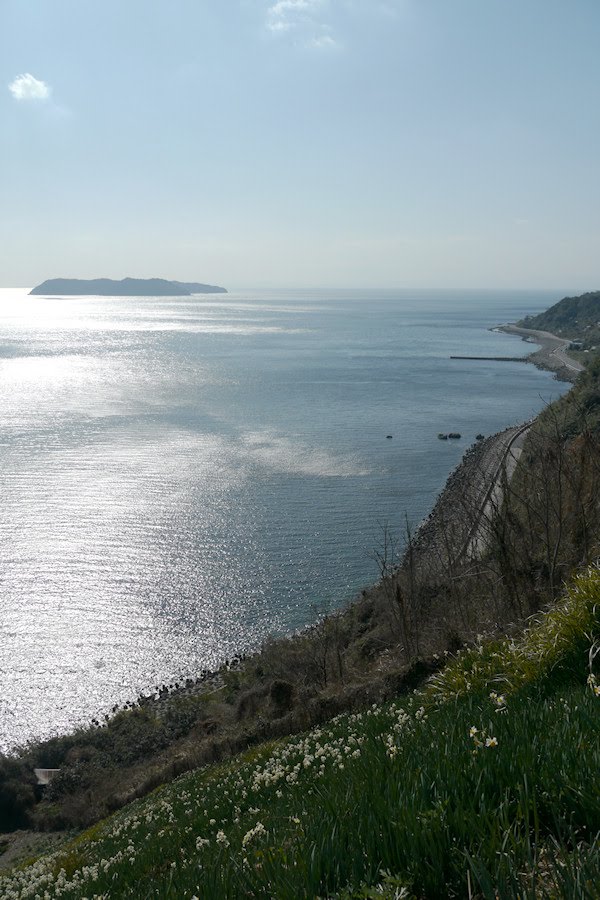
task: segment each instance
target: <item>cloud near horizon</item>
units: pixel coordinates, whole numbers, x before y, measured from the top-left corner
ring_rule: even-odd
[[[8,88],[14,98],[19,101],[26,100],[44,100],[49,98],[51,93],[51,88],[43,81],[36,78],[31,73],[25,73],[16,76],[12,82],[8,85]]]

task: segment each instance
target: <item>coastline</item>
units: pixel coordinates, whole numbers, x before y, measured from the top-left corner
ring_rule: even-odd
[[[412,536],[412,547],[403,550],[397,563],[348,603],[323,620],[338,622],[361,616],[375,601],[387,598],[389,578],[407,566],[418,579],[443,575],[466,559],[475,560],[487,540],[487,529],[482,528],[482,521],[490,504],[498,503],[495,493],[502,489],[503,478],[511,479],[522,450],[522,443],[536,420],[537,416],[529,420],[508,426],[467,447],[457,465],[450,471],[442,489],[434,499],[430,512],[416,527]],[[380,702],[427,679],[441,664],[441,658],[431,649],[414,672],[408,662],[402,675],[389,671],[383,660],[370,680],[345,689],[339,697],[329,696],[325,708],[313,697],[307,707],[308,718],[294,725],[292,733],[325,721],[328,717],[375,701]],[[522,328],[511,322],[491,329],[521,336],[523,340],[541,347],[524,358],[540,369],[553,372],[557,380],[573,384],[584,366],[564,354],[569,342],[548,332]],[[264,740],[284,733],[276,725],[291,726],[294,719],[292,713],[269,726],[263,721],[261,735]],[[260,651],[235,658],[234,667],[241,672],[261,655]],[[314,634],[322,622],[317,622],[281,640],[293,640]],[[423,640],[435,639],[436,621],[432,621],[427,628],[423,622]],[[217,692],[222,681],[226,665],[210,676],[216,679]]]
[[[431,570],[439,567],[449,557],[457,560],[468,542],[468,533],[473,524],[468,521],[474,511],[482,507],[482,498],[492,491],[507,451],[517,434],[528,430],[536,419],[511,426],[488,436],[482,441],[467,448],[457,465],[450,473],[430,512],[414,531],[412,551],[416,554],[419,567]],[[570,342],[549,332],[524,328],[511,322],[493,327],[489,330],[520,336],[524,342],[538,344],[540,349],[531,352],[523,361],[532,363],[539,369],[553,372],[557,380],[574,383],[579,373],[585,369],[583,365],[567,356],[565,351]],[[403,552],[402,563],[406,562],[407,551]],[[447,537],[448,531],[453,535],[451,540]]]
[[[106,714],[110,715],[113,707],[118,705],[119,710],[126,704],[135,703],[141,694],[159,696],[162,690],[164,696],[173,693],[178,696],[218,690],[220,682],[220,676],[211,672],[203,677],[202,668],[216,669],[217,673],[220,668],[221,657],[207,663],[207,657],[202,657],[199,665],[187,666],[178,666],[172,670],[162,666],[157,666],[156,671],[152,671],[151,678],[142,682],[140,688],[136,682],[133,691],[126,685],[123,689],[118,682],[114,687],[112,677],[106,679],[111,689],[102,695],[98,692],[101,699],[101,705],[96,706],[75,721],[84,727],[93,718],[103,720]],[[491,421],[482,422],[479,416],[474,419],[472,429],[450,419],[436,423],[432,430],[433,434],[441,429],[446,430],[456,427],[467,439],[454,444],[446,445],[439,443],[432,435],[431,440],[434,446],[434,452],[440,451],[435,458],[435,467],[440,466],[436,484],[432,483],[426,502],[419,508],[410,514],[411,525],[416,531],[420,523],[431,514],[432,509],[445,485],[453,474],[453,467],[457,466],[476,432],[482,432],[486,435],[490,435],[505,424],[523,420],[530,414],[529,409],[521,411],[518,407],[507,415],[490,415]],[[553,391],[552,384],[548,376],[541,376],[531,371],[523,376],[523,366],[500,367],[495,363],[491,366],[485,363],[481,364],[468,364],[464,367],[466,371],[467,386],[464,388],[462,376],[458,384],[457,396],[461,408],[467,405],[464,401],[470,390],[469,383],[473,375],[469,369],[485,371],[487,375],[490,368],[497,369],[501,377],[500,382],[504,382],[504,376],[508,373],[510,382],[518,392],[520,383],[532,382],[535,386],[532,393],[537,394],[545,391],[543,385],[547,383],[549,391]],[[477,340],[482,340],[485,347],[486,329],[493,325],[508,321],[514,318],[512,299],[510,307],[503,299],[502,304],[493,308],[491,317],[488,311],[476,320]],[[29,727],[29,723],[34,721],[36,708],[34,692],[32,689],[27,696],[32,698],[31,706],[25,707],[25,715],[15,715],[12,710],[19,708],[12,705],[12,695],[11,699],[11,712],[6,715],[7,728],[3,730],[3,737],[12,738],[13,733],[17,734],[17,741],[24,729],[19,730],[18,726],[13,729],[13,721],[18,723],[19,719]],[[446,524],[453,521],[457,511],[465,501],[464,478],[462,472],[452,480],[455,486],[453,493],[454,500],[447,495],[449,501],[446,512],[441,511],[439,521],[445,520]],[[386,516],[379,511],[385,502],[393,510],[392,515],[403,506],[394,495],[396,491],[389,491],[393,495],[390,503],[385,494],[373,504],[373,519],[377,522],[377,516]],[[371,562],[371,569],[367,569],[366,576],[356,583],[355,599],[362,590],[368,590],[377,579],[378,574]],[[499,337],[490,342],[497,348],[497,352],[504,354],[506,346],[508,356],[516,349],[514,356],[536,348],[525,348],[515,342],[512,349],[509,341],[507,346]],[[55,728],[61,731],[66,727],[69,731],[71,726],[66,724],[67,714],[63,716],[61,712],[48,716],[45,712],[46,720],[51,722],[52,735],[56,733]],[[459,368],[446,361],[445,347],[441,345],[440,359],[436,366],[441,373],[436,384],[444,384],[446,368]],[[495,398],[497,393],[500,401],[500,394],[505,392],[503,387],[499,390],[490,378],[491,386],[488,402],[486,393],[485,411],[494,409]],[[242,651],[249,654],[252,650],[244,643],[236,641],[227,654],[222,654],[229,657],[236,656]],[[458,332],[465,332],[463,321],[472,323],[472,307],[467,305],[468,318],[463,319],[459,316],[456,321],[452,318],[452,327],[457,326]],[[392,394],[390,405],[392,412],[400,407],[399,398]],[[417,450],[414,466],[418,472],[424,462],[420,456],[420,450]],[[481,344],[471,344],[468,337],[464,345],[466,352],[470,352]],[[466,539],[461,528],[456,533],[457,543],[463,544]],[[397,450],[397,441],[389,444],[383,444],[384,450]],[[474,485],[475,498],[470,505],[476,504],[482,492]],[[448,461],[446,450],[456,448],[453,460]],[[368,559],[370,551],[365,541],[366,549],[360,554]],[[456,340],[456,345],[463,346],[464,333]],[[78,692],[74,691],[74,706],[78,701]],[[3,716],[8,705],[0,704]],[[187,681],[194,681],[194,686],[187,689]],[[427,451],[430,449],[427,440],[422,442]],[[304,627],[310,628],[314,621]],[[388,430],[397,430],[395,425]],[[11,740],[10,745],[14,746],[16,742]],[[80,694],[91,694],[91,690]],[[469,301],[474,307],[475,301]],[[533,402],[537,402],[537,398],[533,397]],[[479,466],[474,464],[473,470]],[[344,599],[343,607],[347,605]],[[481,390],[478,384],[477,391]],[[425,339],[429,333],[425,333]],[[401,531],[400,525],[397,531]],[[541,386],[537,387],[539,381]],[[488,335],[488,345],[490,340]]]
[[[204,671],[197,677],[162,686],[125,704],[91,726],[111,728],[118,734],[123,714],[130,713],[133,730],[151,719],[155,730],[174,728],[193,714],[198,717],[192,730],[176,731],[166,744],[157,743],[146,761],[123,767],[122,780],[106,800],[108,810],[117,809],[185,771],[228,758],[256,744],[303,731],[340,713],[388,699],[415,687],[441,667],[449,647],[472,640],[472,635],[489,628],[485,619],[454,629],[446,607],[451,596],[439,586],[464,562],[476,562],[487,541],[485,524],[488,506],[493,507],[505,477],[510,481],[517,456],[508,457],[517,439],[522,440],[532,421],[489,435],[468,448],[447,479],[430,513],[414,533],[409,575],[421,582],[433,577],[432,588],[425,596],[427,618],[414,619],[422,656],[411,662],[411,643],[405,663],[385,647],[381,615],[390,614],[390,575],[396,578],[396,566],[344,608],[280,642],[289,654],[275,670],[268,654],[277,644],[226,661],[215,671]],[[328,639],[337,647],[341,682],[308,684],[289,675],[288,660],[297,668],[300,661],[328,650]],[[565,342],[556,336],[507,325],[495,329],[519,334],[524,339],[541,343],[545,355],[536,350],[536,366],[554,371],[564,381],[574,381],[574,374],[556,358],[555,350],[564,350]],[[341,647],[351,648],[357,660],[380,654],[374,666],[345,682],[339,654]],[[273,686],[289,692],[279,704]],[[265,681],[265,670],[275,682]],[[260,659],[265,652],[266,669]],[[307,658],[301,653],[309,645]],[[87,741],[92,748],[95,738]]]
[[[510,425],[467,447],[456,466],[450,471],[442,489],[435,497],[430,511],[414,530],[412,548],[418,569],[434,571],[446,564],[448,555],[456,562],[462,556],[473,537],[471,533],[473,512],[483,508],[483,503],[495,486],[509,449],[518,434],[530,428],[536,422],[534,418],[528,421]],[[580,363],[567,357],[564,351],[569,342],[548,332],[523,328],[513,323],[505,323],[489,330],[521,336],[524,341],[541,345],[540,349],[532,352],[524,359],[540,369],[553,372],[558,380],[573,383],[584,368]],[[164,690],[156,689],[159,695],[150,702],[159,709],[163,701],[182,696],[217,691],[223,686],[223,671],[241,670],[247,658],[255,657],[256,652],[245,653],[241,652],[216,670],[203,672],[201,678],[187,680],[187,684]],[[363,597],[381,589],[383,579],[379,578],[333,615],[340,616],[347,614]],[[310,633],[317,623],[313,623],[287,636],[291,638]],[[408,547],[402,551],[399,567],[406,563]],[[443,536],[445,531],[453,532],[451,541]]]
[[[495,327],[491,330],[519,336],[526,342],[540,345],[540,349],[533,352],[526,357],[527,361],[531,362],[538,368],[554,372],[557,379],[569,382],[574,382],[577,376],[584,368],[582,364],[570,358],[565,352],[570,342],[549,332],[524,328],[513,323],[506,323]]]
[[[484,438],[466,449],[458,464],[450,473],[430,512],[415,531],[410,552],[415,555],[413,562],[422,570],[429,573],[442,572],[450,565],[456,564],[465,557],[474,538],[473,530],[479,520],[488,499],[498,481],[501,470],[511,446],[519,434],[529,429],[534,419],[520,424],[509,426]],[[408,547],[404,552],[402,562],[407,563]]]
[[[455,563],[462,556],[470,538],[472,512],[481,508],[484,499],[492,488],[509,445],[516,433],[533,424],[533,420],[510,425],[465,448],[462,456],[448,475],[441,490],[432,500],[430,511],[414,528],[412,548],[420,571],[441,571],[450,558]],[[213,669],[205,668],[195,675],[181,674],[177,680],[149,687],[135,698],[98,712],[88,725],[93,725],[100,720],[138,706],[153,710],[159,716],[165,716],[171,703],[186,699],[216,694],[224,687],[226,673],[242,672],[248,661],[260,655],[261,647],[252,650],[240,650]],[[522,328],[511,322],[488,329],[521,336],[524,341],[542,345],[523,359],[541,369],[554,372],[556,379],[573,383],[584,366],[570,359],[572,370],[556,354],[568,345],[568,341],[548,332]],[[362,597],[376,593],[381,589],[383,579],[378,578],[360,591],[349,601],[332,614],[337,617],[346,615],[360,602]],[[288,639],[310,634],[319,620],[287,634]],[[400,554],[399,567],[406,563],[407,547]],[[445,536],[450,531],[451,539]]]

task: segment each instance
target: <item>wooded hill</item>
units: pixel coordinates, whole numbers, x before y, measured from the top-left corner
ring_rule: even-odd
[[[596,343],[596,338],[600,344],[600,290],[573,297],[565,297],[545,312],[535,316],[528,316],[518,323],[521,327],[547,331],[567,338],[582,340],[587,346],[591,342]]]

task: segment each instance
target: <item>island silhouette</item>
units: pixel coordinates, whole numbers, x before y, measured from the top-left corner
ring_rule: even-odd
[[[113,296],[190,296],[196,294],[228,293],[224,287],[193,282],[182,282],[158,278],[142,279],[127,277],[121,280],[114,280],[106,278],[93,279],[89,280],[60,278],[46,280],[32,289],[29,293],[35,295],[90,295]]]

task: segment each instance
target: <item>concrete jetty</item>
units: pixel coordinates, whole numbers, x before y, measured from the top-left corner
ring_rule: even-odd
[[[508,362],[529,362],[529,357],[489,356],[473,356],[451,355],[449,359],[464,360],[507,361]]]

